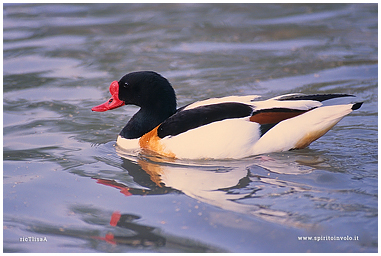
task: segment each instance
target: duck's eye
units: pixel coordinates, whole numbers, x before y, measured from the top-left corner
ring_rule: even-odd
[[[123,85],[124,88],[127,88],[129,86],[128,82],[125,82]]]

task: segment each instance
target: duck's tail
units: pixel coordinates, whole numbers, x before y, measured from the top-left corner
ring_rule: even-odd
[[[342,105],[326,106],[316,108],[295,117],[280,122],[264,134],[254,146],[253,150],[254,154],[258,154],[271,152],[282,151],[305,148],[313,142],[325,134],[345,116],[361,107],[362,102],[359,103]]]

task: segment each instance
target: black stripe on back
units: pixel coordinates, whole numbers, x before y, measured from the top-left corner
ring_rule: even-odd
[[[307,95],[301,94],[298,94],[294,95],[290,95],[284,96],[276,100],[282,101],[289,100],[312,100],[321,102],[327,100],[335,98],[344,97],[354,97],[353,95],[345,94],[319,94]]]
[[[241,103],[226,102],[228,103],[222,103],[202,106],[192,109],[179,111],[170,117],[161,124],[158,128],[158,135],[161,139],[167,136],[174,136],[192,129],[218,121],[226,119],[247,117],[251,115],[253,110],[251,106]]]
[[[282,113],[282,112],[287,113],[287,112],[302,113],[306,112],[308,110],[293,109],[289,108],[285,108],[279,107],[281,108],[274,108],[260,109],[254,112],[253,111],[253,116],[260,113],[272,112],[277,113],[277,112]],[[309,110],[313,109],[314,108],[310,108]]]

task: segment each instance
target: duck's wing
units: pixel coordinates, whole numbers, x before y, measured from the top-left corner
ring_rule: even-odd
[[[188,109],[186,108],[182,110],[177,112],[166,120],[158,127],[157,131],[157,135],[161,138],[168,136],[175,136],[186,131],[215,122],[220,121],[227,119],[248,117],[252,114],[253,110],[252,106],[243,103],[235,102],[224,102],[208,105],[197,106],[197,107]]]
[[[321,101],[341,97],[352,96],[345,94],[323,94],[315,95],[293,94],[288,94],[261,101],[255,101],[259,96],[254,95],[244,96],[232,96],[220,98],[214,98],[194,103],[179,109],[176,113],[160,124],[157,130],[157,134],[159,138],[163,138],[167,136],[175,136],[182,133],[211,123],[228,119],[248,117],[249,121],[259,123],[262,135],[278,123],[284,120],[297,116],[322,105]]]

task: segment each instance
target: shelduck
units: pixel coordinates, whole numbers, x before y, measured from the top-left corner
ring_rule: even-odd
[[[91,109],[94,111],[101,112],[117,108],[126,105],[135,105],[140,107],[139,111],[133,116],[119,134],[116,142],[118,147],[127,150],[148,150],[167,157],[176,158],[194,159],[207,158],[212,159],[241,158],[265,153],[285,151],[304,148],[322,136],[345,116],[361,107],[362,102],[351,104],[327,106],[321,106],[323,101],[335,98],[353,96],[346,94],[288,94],[260,101],[258,95],[240,96],[232,96],[202,100],[177,109],[176,96],[173,88],[166,78],[153,71],[141,71],[127,74],[118,81],[113,81],[110,86],[111,98],[106,102]]]

